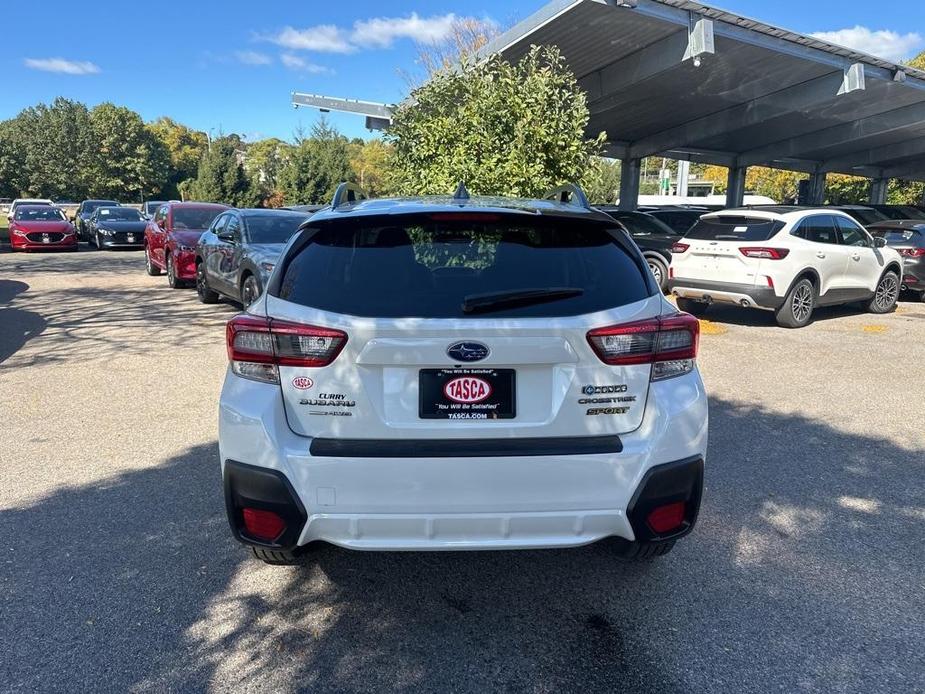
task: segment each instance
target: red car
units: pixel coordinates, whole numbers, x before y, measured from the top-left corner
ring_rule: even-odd
[[[166,270],[169,284],[173,289],[189,285],[196,277],[195,252],[200,237],[218,215],[229,207],[221,204],[194,202],[174,202],[161,205],[146,226],[144,243],[146,267],[147,274],[155,276]]]
[[[60,209],[50,205],[23,205],[16,208],[13,218],[9,220],[9,238],[12,249],[24,251],[39,250],[78,250],[78,242],[75,229]]]

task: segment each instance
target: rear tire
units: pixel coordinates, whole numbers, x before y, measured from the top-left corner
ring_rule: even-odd
[[[251,547],[255,557],[268,564],[279,566],[294,565],[300,563],[298,555],[290,551],[266,549],[265,548]]]
[[[199,301],[204,304],[213,304],[218,302],[219,298],[219,294],[209,288],[207,282],[207,278],[205,274],[204,264],[201,260],[196,266],[196,288]]]
[[[668,268],[665,262],[660,258],[653,256],[647,256],[645,259],[649,268],[653,275],[659,287],[660,291],[664,294],[667,288],[668,274]]]
[[[677,306],[680,310],[695,316],[698,317],[705,315],[710,306],[708,303],[685,298],[679,297],[676,300]]]
[[[921,302],[925,302],[925,292],[920,292],[918,295],[918,300]]]
[[[897,274],[892,271],[888,271],[882,276],[877,285],[874,296],[866,306],[868,312],[876,314],[884,314],[889,313],[895,310],[900,291],[900,280]]]
[[[634,561],[645,561],[667,555],[673,548],[675,544],[675,540],[670,540],[662,542],[644,542],[630,541],[620,538],[613,538],[614,542],[614,550],[618,557],[625,560]]]
[[[775,317],[779,326],[793,329],[804,327],[811,322],[815,304],[815,287],[809,279],[803,278],[797,282],[788,293],[781,307],[776,311]]]
[[[151,258],[149,248],[146,244],[144,248],[145,256],[145,265],[146,273],[150,276],[157,276],[161,275],[161,269],[154,264]]]

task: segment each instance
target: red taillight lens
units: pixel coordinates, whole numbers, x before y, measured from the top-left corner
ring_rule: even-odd
[[[244,528],[248,535],[256,539],[271,542],[277,540],[286,529],[286,523],[279,515],[271,511],[251,508],[245,508],[242,512]]]
[[[593,350],[602,361],[611,365],[626,365],[643,364],[667,361],[692,359],[696,358],[699,342],[700,325],[698,320],[689,314],[681,313],[632,323],[593,330],[588,333],[587,338]]]
[[[899,253],[903,256],[910,257],[920,257],[925,256],[925,248],[906,248],[902,249],[899,249]]]
[[[679,243],[674,243],[671,248],[671,252],[674,254],[682,254],[690,248],[689,244]]]
[[[314,367],[328,366],[339,355],[347,340],[347,335],[342,331],[272,319],[263,318],[242,314],[231,319],[226,326],[226,339],[228,355],[238,375],[270,382],[278,382],[275,366]]]
[[[677,530],[683,524],[686,510],[685,501],[677,502],[658,507],[651,511],[647,518],[647,523],[654,533],[661,535]]]
[[[739,250],[744,256],[751,258],[756,258],[777,260],[786,258],[789,253],[789,249],[781,248],[759,247],[740,247]]]

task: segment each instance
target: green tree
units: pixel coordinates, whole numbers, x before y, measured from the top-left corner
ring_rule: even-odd
[[[86,196],[92,188],[92,170],[97,157],[90,114],[85,105],[59,97],[51,105],[41,104],[26,109],[6,124],[4,139],[11,151],[5,157],[8,166],[12,164],[17,167],[14,184],[22,194],[56,198]]]
[[[211,146],[201,160],[196,178],[189,187],[190,197],[203,201],[221,202],[238,207],[249,207],[257,204],[256,195],[242,166],[243,152],[235,146],[237,141],[232,138],[221,137],[213,140]]]
[[[600,157],[593,157],[581,183],[589,200],[594,204],[612,204],[618,199],[622,169],[620,164],[613,160]]]
[[[358,184],[374,197],[378,197],[388,194],[390,190],[391,182],[389,163],[392,147],[379,139],[373,139],[365,142],[361,140],[350,144],[350,150],[349,165]]]
[[[147,125],[148,129],[161,141],[168,151],[170,159],[170,168],[167,180],[159,196],[170,198],[181,198],[181,183],[196,178],[199,164],[208,148],[208,137],[206,133],[194,130],[167,117],[162,117]]]
[[[349,141],[323,118],[314,125],[308,138],[302,139],[292,151],[288,162],[280,174],[280,187],[288,204],[319,204],[329,202],[337,186],[345,180],[353,180],[349,162]]]
[[[586,97],[555,47],[535,47],[514,66],[496,55],[481,63],[465,65],[460,71],[439,71],[396,110],[387,139],[395,146],[392,160],[398,192],[407,194],[450,193],[463,180],[472,193],[535,196],[555,185],[584,178],[592,157],[600,152],[606,134],[590,141],[584,134],[589,118]]]
[[[109,197],[140,202],[160,192],[168,180],[170,159],[166,146],[145,126],[140,116],[130,109],[105,102],[95,107],[90,113],[97,155],[93,161],[95,165],[92,169],[92,194],[101,197]]]
[[[279,188],[280,174],[290,158],[292,146],[277,138],[268,138],[249,144],[246,149],[247,155],[245,163],[245,169],[257,194],[267,207],[274,200]]]
[[[924,51],[907,63],[910,67],[916,68],[921,70],[925,70],[925,51]]]

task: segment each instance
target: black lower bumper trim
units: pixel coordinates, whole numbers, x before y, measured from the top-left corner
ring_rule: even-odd
[[[628,505],[627,515],[633,529],[637,541],[656,542],[676,539],[689,533],[694,527],[699,511],[702,496],[704,461],[700,456],[656,466],[647,471]],[[682,525],[676,530],[663,535],[656,534],[648,525],[647,518],[654,508],[680,501],[685,502],[685,516]]]
[[[675,278],[668,281],[668,291],[672,292],[675,288],[696,290],[704,293],[705,297],[709,296],[711,292],[720,292],[736,294],[747,296],[755,305],[763,308],[776,309],[783,305],[785,298],[777,296],[772,288],[745,284],[699,280],[692,280],[681,278]]]
[[[262,547],[289,550],[295,548],[307,519],[307,512],[286,476],[280,471],[227,460],[224,467],[224,485],[226,508],[231,529],[236,539],[245,544]],[[279,515],[286,522],[286,528],[280,537],[272,543],[249,537],[244,528],[242,513],[244,507],[272,511]]]
[[[527,457],[581,455],[619,453],[623,450],[619,436],[585,437],[512,438],[500,439],[420,439],[416,440],[340,439],[314,438],[310,447],[311,455],[321,457],[393,458],[488,457]]]

